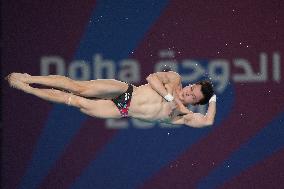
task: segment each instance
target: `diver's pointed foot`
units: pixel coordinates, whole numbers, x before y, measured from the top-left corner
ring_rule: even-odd
[[[24,74],[18,73],[12,73],[10,74],[5,78],[8,82],[10,86],[11,87],[22,90],[24,90],[30,86],[22,80],[25,80],[25,77],[28,77]]]
[[[17,80],[21,81],[25,83],[29,83],[30,81],[30,77],[32,76],[26,73],[17,73],[15,72],[10,74],[6,77],[8,81],[11,80]]]

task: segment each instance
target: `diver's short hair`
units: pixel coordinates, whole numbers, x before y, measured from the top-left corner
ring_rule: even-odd
[[[204,105],[208,103],[210,99],[214,94],[213,84],[208,80],[203,80],[205,81],[200,81],[194,84],[199,85],[201,85],[201,91],[204,97],[198,102],[197,101],[196,105]]]

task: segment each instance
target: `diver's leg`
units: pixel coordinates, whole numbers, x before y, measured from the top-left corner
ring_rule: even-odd
[[[121,116],[119,111],[115,105],[111,100],[104,100],[98,99],[94,100],[90,100],[83,97],[74,95],[75,94],[65,92],[55,89],[44,89],[34,88],[23,82],[17,80],[15,81],[10,82],[10,85],[16,88],[25,92],[36,96],[42,99],[52,102],[58,103],[65,104],[79,108],[81,112],[82,112],[91,116],[101,118],[120,118]]]
[[[13,73],[8,77],[13,77],[26,83],[30,84],[34,83],[56,88],[63,89],[78,95],[88,97],[94,97],[107,99],[111,99],[123,93],[127,90],[128,86],[126,83],[117,80],[111,79],[102,79],[87,81],[76,81],[64,76],[57,75],[41,76],[33,76],[26,74],[17,73]]]
[[[34,95],[44,100],[46,100],[52,102],[66,104],[70,105],[77,107],[80,107],[80,105],[77,100],[77,96],[71,93],[65,92],[55,89],[41,89],[32,87],[25,83],[21,81],[17,80],[12,81],[10,80],[9,82],[11,86],[27,93],[30,94]],[[72,104],[71,104],[71,100],[72,100]],[[79,97],[82,98],[84,97]]]

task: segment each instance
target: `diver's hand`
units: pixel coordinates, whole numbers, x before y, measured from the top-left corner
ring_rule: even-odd
[[[180,115],[185,115],[191,113],[192,113],[187,107],[183,105],[181,101],[177,98],[174,99],[174,100],[176,104],[176,109]]]
[[[182,104],[182,105],[177,106],[177,109],[179,113],[179,115],[184,115],[192,113],[191,111]]]

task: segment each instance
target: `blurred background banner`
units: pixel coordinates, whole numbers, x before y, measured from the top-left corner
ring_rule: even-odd
[[[14,1],[2,0],[2,7],[2,152],[2,188],[32,189],[37,188],[106,189],[127,188],[154,189],[222,188],[284,188],[284,65],[282,65],[284,48],[284,6],[282,0],[268,1],[208,1],[183,1],[179,0],[167,1],[97,1],[93,0],[77,1],[73,0],[65,1]],[[172,70],[181,74],[184,86],[203,79],[209,79],[213,82],[217,97],[217,114],[215,123],[212,127],[201,129],[187,127],[145,122],[133,119],[104,120],[90,117],[81,113],[76,109],[63,105],[53,104],[9,87],[3,77],[12,72],[24,72],[33,75],[60,74],[79,80],[88,80],[102,78],[113,78],[137,85],[145,84],[147,76],[153,72]],[[205,112],[207,106],[189,107],[196,112]]]

